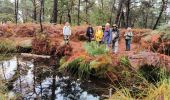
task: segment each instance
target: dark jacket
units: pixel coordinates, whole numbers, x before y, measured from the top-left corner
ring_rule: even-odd
[[[93,35],[94,31],[92,27],[88,27],[86,32],[86,36],[88,36],[89,37]]]
[[[119,30],[118,29],[114,29],[113,28],[112,33],[114,37],[112,39],[113,41],[117,41],[119,38]]]

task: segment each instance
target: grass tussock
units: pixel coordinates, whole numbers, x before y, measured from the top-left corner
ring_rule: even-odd
[[[14,41],[7,39],[4,39],[0,40],[0,53],[15,53],[17,51],[16,47],[16,43],[15,45]]]
[[[110,71],[111,63],[111,57],[110,57],[107,55],[98,55],[100,56],[93,57],[90,59],[86,59],[86,57],[84,56],[80,56],[72,60],[70,60],[65,63],[64,62],[62,66],[61,64],[60,70],[62,71],[66,71],[71,72],[71,74],[82,79],[82,78],[86,79],[90,76],[104,77],[106,72]],[[61,62],[61,63],[63,62],[63,58]]]
[[[170,98],[169,94],[170,92],[170,80],[168,77],[168,73],[163,69],[159,67],[147,65],[143,66],[141,66],[141,67],[138,71],[126,69],[125,67],[121,70],[119,70],[119,79],[121,76],[121,81],[119,81],[119,87],[117,87],[114,85],[113,87],[115,91],[110,99],[113,100],[132,100],[136,99],[143,100],[169,100]],[[128,65],[128,61],[123,57],[122,56],[123,64],[121,61],[122,66],[120,67],[127,66]]]
[[[170,79],[164,79],[164,80],[160,82],[155,85],[151,84],[148,84],[147,88],[148,86],[148,88],[144,90],[146,92],[142,92],[146,94],[143,94],[142,93],[139,95],[142,95],[135,98],[133,96],[131,93],[131,90],[127,88],[120,89],[116,89],[117,91],[112,95],[111,100],[132,100],[136,99],[149,100],[169,100],[170,98]],[[144,95],[146,96],[143,96]]]
[[[84,47],[86,51],[89,55],[94,56],[99,55],[106,54],[110,51],[107,50],[105,45],[100,45],[96,42],[92,42],[90,43],[86,43],[85,42]]]

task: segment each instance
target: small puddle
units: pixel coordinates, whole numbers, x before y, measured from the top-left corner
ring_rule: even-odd
[[[25,100],[32,100],[36,99],[49,100],[98,100],[102,99],[102,95],[106,95],[108,94],[103,94],[108,92],[108,90],[105,86],[106,83],[99,82],[83,81],[83,82],[70,76],[67,76],[62,73],[59,72],[58,69],[51,65],[51,60],[49,59],[42,59],[36,60],[19,57],[14,56],[12,59],[4,61],[0,61],[0,74],[2,78],[10,83],[9,85],[8,83],[8,89],[15,94],[21,94],[22,98]]]

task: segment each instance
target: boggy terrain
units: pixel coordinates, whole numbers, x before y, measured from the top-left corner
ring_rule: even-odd
[[[17,25],[11,24],[0,25],[0,51],[2,55],[7,54],[30,53],[39,55],[50,56],[55,59],[51,64],[55,62],[57,64],[54,64],[59,72],[64,73],[70,76],[73,76],[78,79],[95,81],[94,79],[105,81],[109,84],[107,87],[108,89],[113,88],[113,96],[109,98],[115,100],[118,98],[122,99],[129,98],[150,99],[154,99],[163,100],[160,98],[165,97],[169,98],[166,91],[169,87],[164,89],[168,84],[169,80],[170,64],[170,27],[167,25],[161,27],[157,30],[154,31],[149,29],[133,29],[134,36],[133,38],[131,51],[125,51],[125,44],[124,37],[125,29],[120,29],[119,50],[118,55],[112,54],[111,50],[106,50],[104,45],[99,45],[94,41],[87,44],[85,34],[87,26],[76,26],[72,27],[72,34],[69,45],[64,45],[62,33],[62,25],[55,25],[47,24],[43,25],[44,30],[41,34],[39,25],[27,23],[28,24],[21,24]],[[101,98],[106,97],[101,95],[106,95],[107,91],[102,93],[104,94],[100,93]],[[154,91],[157,91],[159,93],[150,94]],[[37,59],[33,55],[32,58]],[[162,88],[160,89],[160,85]]]

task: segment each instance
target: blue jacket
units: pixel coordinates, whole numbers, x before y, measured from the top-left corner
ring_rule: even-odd
[[[108,29],[110,30],[105,30],[104,33],[103,41],[108,44],[111,44],[112,40],[112,29]]]

